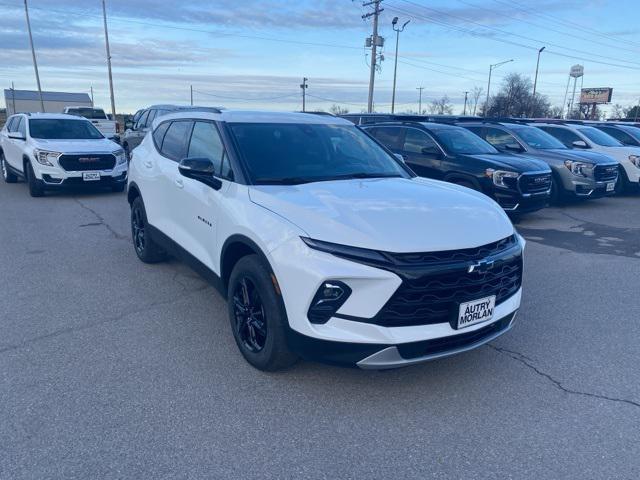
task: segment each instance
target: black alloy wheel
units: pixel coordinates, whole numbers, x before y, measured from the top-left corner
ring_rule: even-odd
[[[237,338],[247,350],[253,353],[257,353],[263,350],[266,344],[267,336],[267,326],[265,310],[263,303],[257,288],[251,279],[244,275],[237,284],[233,294],[233,309],[235,320],[235,326]]]

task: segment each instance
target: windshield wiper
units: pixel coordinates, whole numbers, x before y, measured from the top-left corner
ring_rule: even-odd
[[[282,178],[259,178],[254,181],[254,184],[259,185],[295,185],[313,182],[318,180],[316,179],[305,177],[286,177]]]
[[[346,179],[356,179],[379,178],[395,178],[402,177],[402,175],[397,173],[375,173],[359,172],[354,173],[333,176],[329,179],[333,180]]]

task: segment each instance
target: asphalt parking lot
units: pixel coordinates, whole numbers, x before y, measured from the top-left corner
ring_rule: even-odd
[[[176,261],[154,266],[139,263],[130,242],[127,201],[124,194],[72,192],[31,199],[24,183],[0,187],[0,479],[63,478],[441,478],[634,479],[640,477],[640,302],[638,292],[640,265],[640,196],[604,199],[541,211],[524,219],[518,227],[528,240],[523,304],[515,329],[492,344],[463,355],[400,370],[372,372],[302,362],[287,372],[264,374],[246,364],[233,342],[222,298],[192,271]]]

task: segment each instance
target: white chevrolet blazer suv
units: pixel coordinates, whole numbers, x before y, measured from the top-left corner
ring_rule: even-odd
[[[417,177],[399,159],[350,122],[335,117],[295,113],[223,111],[219,113],[180,112],[157,119],[139,147],[133,152],[128,187],[133,245],[142,262],[159,262],[169,254],[182,258],[214,284],[228,301],[228,312],[235,341],[246,360],[260,370],[274,370],[288,366],[299,357],[372,369],[399,367],[466,351],[488,342],[510,329],[520,304],[524,239],[518,235],[503,210],[487,196],[457,185]]]
[[[119,145],[103,136],[87,119],[73,115],[33,113],[34,114],[17,114],[8,118],[0,133],[0,165],[5,182],[14,183],[20,178],[24,178],[28,184],[30,193],[34,197],[42,196],[48,190],[77,186],[105,186],[117,191],[125,191],[128,167],[124,150]]]

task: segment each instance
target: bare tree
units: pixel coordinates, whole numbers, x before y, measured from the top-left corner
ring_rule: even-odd
[[[621,118],[625,118],[625,108],[620,104],[615,103],[612,107],[610,117],[613,118],[619,119]]]
[[[561,119],[563,115],[564,111],[564,110],[563,106],[553,106],[549,111],[548,117],[556,119]]]
[[[450,115],[453,113],[453,107],[448,96],[445,95],[439,99],[433,100],[429,106],[429,111],[431,114]]]
[[[532,93],[532,83],[530,79],[519,74],[513,73],[505,77],[500,91],[489,100],[487,116],[518,117],[524,117],[528,116],[539,117],[545,117],[549,115],[550,108],[550,104],[546,96],[537,94],[534,97]]]
[[[484,92],[483,88],[478,86],[474,86],[471,92],[471,99],[473,107],[473,116],[477,115],[476,114],[477,109],[480,97],[482,96]]]
[[[336,104],[334,104],[329,108],[329,112],[335,115],[340,115],[349,113],[349,110]]]

